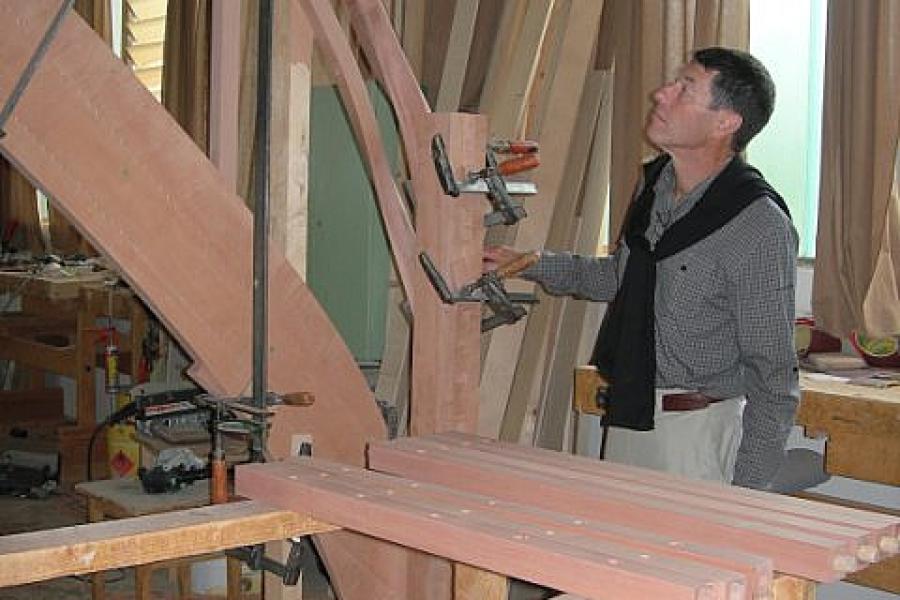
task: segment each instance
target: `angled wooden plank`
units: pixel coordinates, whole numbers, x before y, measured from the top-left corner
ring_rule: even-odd
[[[479,0],[457,0],[453,15],[449,40],[444,62],[435,108],[439,112],[455,111],[459,110],[465,76],[478,12]]]
[[[514,138],[523,135],[524,113],[529,89],[533,81],[538,57],[554,3],[549,0],[516,0],[505,4],[502,22],[487,73],[479,111],[489,116],[491,123],[491,136],[502,138]]]
[[[108,257],[194,360],[191,376],[211,393],[225,395],[242,394],[250,380],[251,222],[249,212],[198,148],[78,17],[68,17],[8,123],[0,149],[54,197],[60,210]],[[304,410],[307,426],[321,441],[321,454],[361,464],[366,438],[385,436],[384,424],[369,391],[350,354],[317,302],[281,254],[272,250],[270,261],[270,340],[269,383],[274,392],[310,391],[319,401]],[[0,72],[0,95],[4,100],[58,3],[46,0],[23,4],[9,1],[0,3],[0,28],[15,28],[0,44],[5,61]]]
[[[206,554],[240,546],[335,530],[333,526],[289,511],[279,510],[254,500],[179,511],[0,537],[0,587],[18,585],[56,578]]]
[[[376,198],[384,222],[394,261],[408,300],[414,311],[416,298],[412,286],[418,271],[418,248],[414,235],[411,219],[402,196],[397,187],[386,156],[376,118],[368,96],[368,92],[352,52],[330,3],[319,0],[298,0],[314,29],[319,48],[323,51],[339,90],[352,125],[362,149],[376,193]]]
[[[407,59],[381,3],[377,0],[354,0],[350,5],[353,28],[375,76],[382,84],[393,106],[397,118],[411,177],[414,180],[417,173],[411,172],[422,159],[424,154],[430,155],[430,139],[422,143],[420,131],[431,111],[421,90],[413,67]]]
[[[520,370],[540,370],[543,380],[535,408],[537,412],[537,422],[530,426],[523,427],[521,438],[532,440],[541,447],[562,450],[570,408],[571,386],[577,346],[566,341],[560,345],[559,331],[568,299],[548,297],[532,311],[523,337]],[[602,93],[605,87],[604,73],[591,70],[586,78],[575,128],[580,134],[573,137],[568,153],[566,171],[550,224],[545,247],[557,251],[572,250],[575,236],[576,215],[601,107],[607,100]],[[542,339],[547,341],[547,358],[542,364],[536,361],[540,353],[535,347]],[[517,388],[518,380],[514,380],[511,395],[527,394]]]
[[[489,465],[481,458],[476,459],[418,448],[406,450],[408,440],[400,440],[387,444],[374,444],[369,447],[369,464],[373,468],[442,485],[453,485],[463,490],[496,496],[550,509],[566,505],[568,513],[589,519],[600,512],[619,524],[640,527],[652,522],[657,532],[675,536],[676,540],[689,539],[699,543],[721,545],[773,557],[776,570],[820,581],[834,581],[858,567],[848,543],[796,529],[716,514],[708,514],[701,510],[682,507],[663,500],[637,498],[632,494],[614,491],[599,486],[570,481],[558,482],[558,478],[550,475],[513,470],[508,466]]]
[[[309,458],[264,465],[246,465],[238,468],[237,482],[238,492],[273,498],[283,506],[289,505],[312,515],[329,515],[344,527],[489,570],[536,582],[553,588],[592,596],[605,595],[634,598],[726,598],[734,583],[740,585],[741,578],[734,573],[708,568],[705,573],[683,562],[663,557],[641,558],[638,553],[599,543],[592,545],[577,536],[549,535],[545,531],[518,523],[505,523],[483,517],[475,511],[463,512],[454,502],[454,493],[445,498],[435,487]],[[396,488],[420,489],[440,497],[399,498]]]

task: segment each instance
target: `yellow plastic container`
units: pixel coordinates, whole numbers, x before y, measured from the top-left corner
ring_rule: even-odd
[[[136,429],[134,424],[126,422],[109,426],[106,435],[109,476],[114,479],[123,478],[136,478],[140,457],[140,447],[136,439]],[[122,409],[132,400],[129,393],[120,391],[111,398],[114,405],[114,410]]]
[[[107,433],[108,464],[111,478],[136,478],[139,461],[140,450],[139,445],[135,438],[135,426],[130,424],[118,424],[109,427]]]

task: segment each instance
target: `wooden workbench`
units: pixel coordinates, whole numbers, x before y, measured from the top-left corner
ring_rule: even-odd
[[[56,529],[0,537],[0,588],[26,584],[66,576],[81,575],[107,570],[202,555],[242,546],[300,536],[326,533],[339,529],[331,525],[290,511],[278,510],[254,500]],[[460,564],[455,569],[455,598],[462,600],[505,600],[508,589],[505,576]],[[814,596],[814,584],[794,577],[777,576],[773,584],[772,600],[811,600]]]
[[[828,436],[826,451],[826,470],[831,474],[900,487],[900,386],[877,388],[821,380],[805,372],[801,376],[802,396],[796,422],[806,428],[809,437],[824,433]]]
[[[796,422],[805,428],[808,437],[826,436],[826,471],[830,474],[892,486],[900,486],[900,386],[876,388],[818,379],[815,375],[801,373],[801,401]],[[894,557],[848,577],[847,581],[900,594],[900,557]],[[826,500],[823,495],[814,495],[816,500]],[[866,506],[870,510],[876,507]]]
[[[96,424],[96,397],[95,370],[102,347],[98,333],[111,309],[113,318],[128,320],[132,330],[118,339],[120,371],[135,374],[141,354],[131,349],[139,349],[146,331],[147,313],[134,294],[126,288],[108,288],[103,281],[115,276],[109,272],[89,272],[68,276],[51,276],[18,271],[0,271],[0,291],[21,298],[21,311],[0,315],[0,359],[13,361],[31,372],[30,385],[34,391],[42,390],[45,371],[74,379],[76,386],[74,419],[57,428],[63,467],[60,480],[66,484],[84,480],[86,469],[86,449],[89,438]],[[0,401],[8,401],[0,395]]]

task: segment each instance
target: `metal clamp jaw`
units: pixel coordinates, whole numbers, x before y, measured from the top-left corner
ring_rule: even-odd
[[[484,303],[494,314],[481,320],[481,331],[485,332],[502,325],[515,323],[528,313],[522,304],[533,304],[539,302],[534,294],[514,293],[507,292],[503,283],[503,274],[496,271],[485,273],[474,282],[464,286],[455,292],[451,291],[445,280],[427,254],[423,251],[418,257],[429,279],[442,301],[448,305],[463,302],[473,302]]]
[[[470,172],[465,181],[457,181],[454,176],[441,134],[436,134],[432,140],[432,155],[438,177],[445,194],[456,197],[463,193],[486,193],[494,211],[484,216],[484,225],[488,227],[499,224],[511,225],[526,217],[527,213],[522,205],[512,199],[512,195],[536,194],[536,185],[530,182],[508,181],[504,176],[534,168],[539,164],[536,145],[528,146],[522,156],[498,163],[495,152],[508,151],[520,151],[521,144],[510,143],[489,145],[486,151],[485,168],[479,171]]]

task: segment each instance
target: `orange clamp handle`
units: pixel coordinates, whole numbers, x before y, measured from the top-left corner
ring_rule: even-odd
[[[496,152],[502,154],[527,154],[536,153],[540,147],[536,141],[528,140],[507,141],[497,142],[491,145],[491,148]]]
[[[505,176],[529,170],[539,166],[540,162],[538,154],[528,154],[526,155],[504,161],[497,166],[497,172],[501,175]]]

